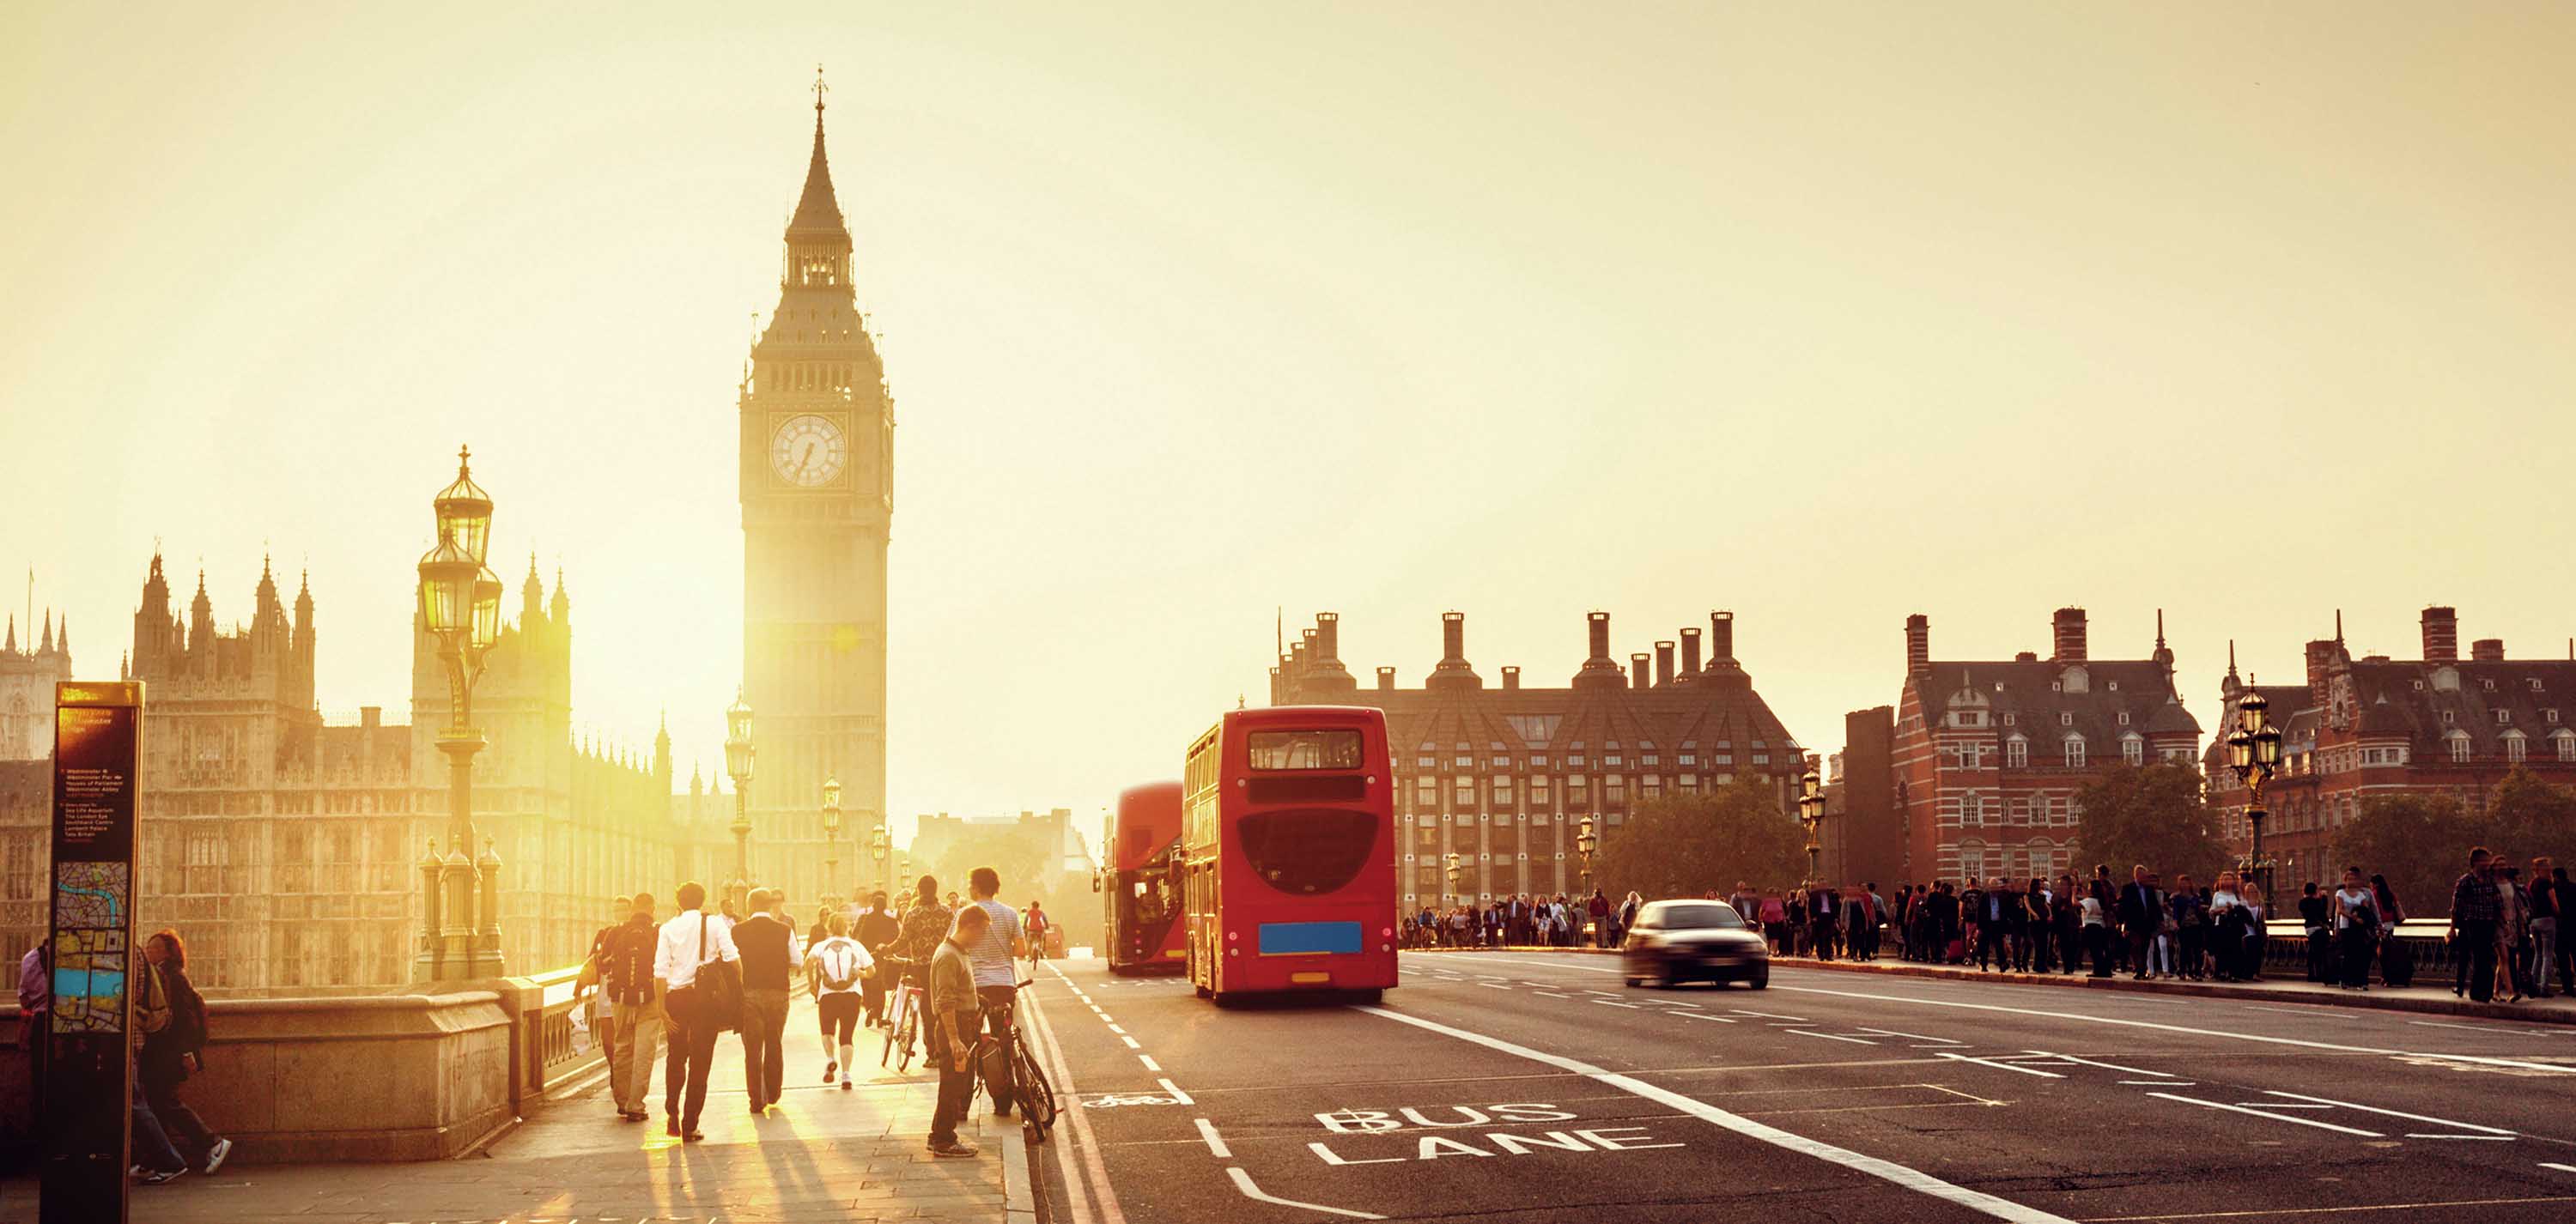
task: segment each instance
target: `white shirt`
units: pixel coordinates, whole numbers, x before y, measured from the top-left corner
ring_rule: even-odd
[[[1012,943],[1024,936],[1016,909],[993,899],[969,902],[986,910],[991,919],[987,932],[971,953],[977,987],[1014,985],[1016,978],[1012,963]]]
[[[854,940],[845,936],[834,936],[826,939],[812,949],[811,958],[817,969],[817,983],[820,994],[858,994],[863,989],[858,976],[873,967],[874,960],[866,950]],[[835,990],[829,983],[836,978],[848,978],[851,983],[846,989]]]
[[[693,911],[680,914],[662,924],[658,934],[655,973],[671,991],[693,986],[701,962],[712,960],[740,961],[740,954],[731,937],[730,925],[719,916]],[[701,929],[703,933],[703,951],[701,947]]]

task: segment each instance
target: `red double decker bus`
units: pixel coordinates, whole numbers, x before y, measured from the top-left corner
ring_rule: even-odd
[[[1177,781],[1138,785],[1122,791],[1105,831],[1106,846],[1098,885],[1104,895],[1104,940],[1109,970],[1118,975],[1182,971],[1187,955],[1177,851],[1182,824],[1183,786]]]
[[[1250,994],[1340,991],[1373,1000],[1398,981],[1394,922],[1398,906],[1392,780],[1383,713],[1368,708],[1309,706],[1231,711],[1191,745],[1186,759],[1183,878],[1189,975],[1198,994],[1220,1002]]]

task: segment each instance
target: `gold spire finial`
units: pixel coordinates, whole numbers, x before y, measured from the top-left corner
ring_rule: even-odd
[[[818,62],[816,79],[813,88],[816,98],[815,108],[818,114],[818,124],[825,107],[825,95],[829,89],[824,80],[823,65]]]

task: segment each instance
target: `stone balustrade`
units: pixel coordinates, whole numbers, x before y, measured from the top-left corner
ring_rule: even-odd
[[[514,1123],[548,1089],[599,1064],[596,1049],[574,1052],[573,969],[536,976],[440,986],[439,993],[400,992],[309,997],[209,1000],[210,1039],[204,1067],[183,1089],[183,1097],[217,1131],[236,1141],[234,1159],[258,1163],[437,1160],[465,1154]],[[19,1014],[14,1003],[0,1009],[0,1144],[23,1153],[33,1150],[34,1123],[28,1057],[18,1050]]]

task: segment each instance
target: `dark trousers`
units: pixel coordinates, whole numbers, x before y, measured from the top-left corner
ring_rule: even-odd
[[[2130,958],[2130,969],[2134,976],[2144,976],[2150,969],[2148,952],[2153,940],[2155,927],[2153,921],[2139,921],[2126,935]]]
[[[1013,1037],[1014,1015],[1012,1005],[1015,989],[1007,986],[978,986],[977,993],[979,1001],[984,1004],[982,1011],[989,1033],[1007,1050]],[[987,1084],[996,1113],[1011,1107],[1015,1099],[1015,1086],[1009,1077],[1011,1073],[1007,1060],[1003,1060],[1003,1078],[1001,1082]]]
[[[133,1162],[153,1172],[173,1172],[188,1169],[189,1163],[173,1146],[158,1118],[147,1101],[138,1075],[130,1098],[131,1145]]]
[[[956,1129],[971,1108],[974,1070],[971,1061],[962,1069],[946,1038],[945,1027],[936,1015],[924,1015],[925,1026],[929,1033],[928,1049],[939,1072],[938,1098],[928,1137],[929,1144],[935,1148],[956,1142]],[[961,1012],[954,1018],[960,1037],[976,1032],[977,1016],[971,1012]]]
[[[883,1014],[887,989],[877,976],[872,974],[862,980],[862,996],[866,1022],[871,1025],[877,1024]]]
[[[2099,925],[2088,925],[2082,928],[2092,964],[2091,977],[2109,977],[2112,973],[2109,956],[2111,944],[2108,929]]]
[[[2466,984],[2470,998],[2480,1002],[2491,1001],[2495,974],[2497,926],[2495,919],[2463,920],[2458,924],[2460,935],[2452,950],[2461,967],[2466,969],[2468,976]]]
[[[144,1098],[165,1135],[169,1146],[194,1166],[202,1164],[219,1138],[192,1109],[178,1098],[177,1089],[187,1076],[177,1057],[148,1053],[139,1061],[137,1070]]]
[[[705,1103],[714,1049],[719,1030],[710,1022],[700,1023],[686,1004],[685,996],[673,996],[665,1062],[666,1114],[679,1118],[684,1131],[695,1131]]]
[[[2202,964],[2207,938],[2207,927],[2200,925],[2180,927],[2179,934],[2180,962],[2178,967],[2180,972],[2186,975],[2196,977],[2202,974]]]
[[[2339,975],[2342,984],[2348,987],[2367,987],[2375,942],[2372,932],[2358,926],[2346,928],[2338,934],[2336,945]]]
[[[1999,923],[1980,923],[1977,929],[1977,942],[1975,952],[1976,963],[1982,969],[1990,966],[2001,967],[2008,965],[2008,955],[2006,951],[2007,930]]]
[[[746,1085],[754,1111],[776,1102],[783,1092],[783,1032],[789,1007],[789,991],[782,988],[752,988],[744,990],[742,1035]]]
[[[2334,977],[2331,961],[2332,942],[2326,928],[2309,928],[2307,935],[2307,980],[2314,982],[2327,982]]]

